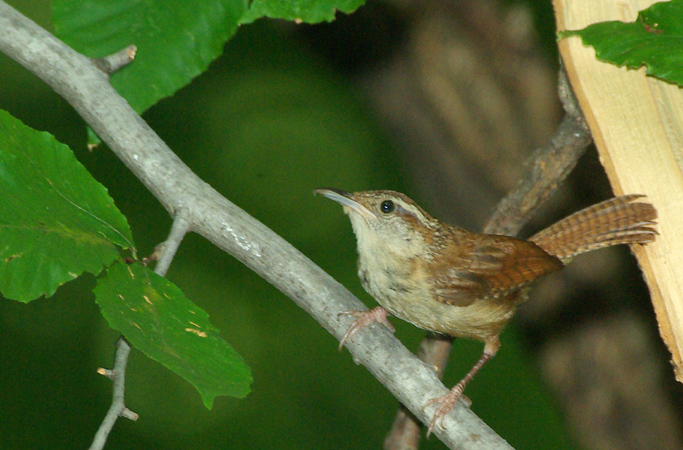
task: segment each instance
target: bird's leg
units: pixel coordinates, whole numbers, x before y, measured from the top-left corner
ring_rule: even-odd
[[[467,384],[473,379],[476,374],[484,365],[488,361],[495,355],[500,347],[500,342],[497,335],[486,339],[483,354],[477,362],[462,380],[454,386],[448,394],[428,401],[422,409],[438,402],[440,405],[434,414],[427,431],[427,438],[429,436],[437,424],[453,407],[458,400],[462,395]]]
[[[393,333],[395,328],[387,318],[389,314],[385,308],[378,306],[374,308],[366,311],[351,311],[338,314],[341,315],[349,315],[357,318],[352,324],[340,340],[339,350],[341,351],[345,343],[358,331],[374,322],[382,323]]]

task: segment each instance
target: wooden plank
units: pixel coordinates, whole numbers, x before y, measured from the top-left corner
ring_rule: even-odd
[[[636,71],[618,67],[596,60],[593,48],[584,46],[577,36],[560,41],[559,48],[571,83],[592,132],[601,160],[616,194],[644,193],[659,211],[658,228],[660,235],[653,244],[633,249],[638,259],[650,290],[662,337],[672,354],[672,360],[677,379],[683,383],[683,277],[681,273],[683,260],[683,90],[645,75],[644,68]],[[637,12],[651,5],[654,0],[553,0],[558,30],[579,29],[596,22],[611,20],[634,21],[637,16]]]

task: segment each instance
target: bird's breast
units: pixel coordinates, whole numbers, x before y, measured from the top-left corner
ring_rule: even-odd
[[[389,262],[360,258],[358,274],[364,289],[382,306],[391,314],[420,328],[452,336],[484,340],[489,336],[498,334],[514,312],[514,303],[489,299],[479,299],[467,306],[453,306],[440,301],[435,294],[429,275],[422,258]]]

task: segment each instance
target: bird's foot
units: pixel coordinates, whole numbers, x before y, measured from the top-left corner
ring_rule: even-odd
[[[358,331],[374,322],[382,323],[384,325],[393,333],[395,329],[391,322],[387,319],[388,313],[383,307],[379,306],[366,311],[352,311],[340,313],[339,315],[348,315],[356,317],[356,319],[349,328],[340,340],[339,349],[341,351],[345,343]]]
[[[471,405],[471,401],[466,397],[462,395],[465,387],[465,383],[460,382],[454,386],[448,394],[430,400],[423,406],[423,410],[429,406],[436,404],[441,404],[435,412],[427,430],[427,439],[438,424],[442,421],[444,416],[450,412],[456,403],[461,397]]]

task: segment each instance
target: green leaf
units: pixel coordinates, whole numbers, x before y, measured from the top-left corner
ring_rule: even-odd
[[[560,32],[558,37],[580,36],[584,44],[594,46],[598,59],[620,66],[625,65],[632,70],[646,65],[646,74],[683,86],[683,0],[673,0],[668,2],[656,3],[649,8],[640,12],[636,21],[629,23],[614,21],[597,23],[580,30]]]
[[[216,396],[225,395],[242,398],[250,391],[249,386],[252,381],[250,370],[241,357],[226,341],[219,337],[219,331],[211,325],[207,313],[188,300],[179,288],[169,281],[137,263],[130,265],[118,263],[107,270],[106,278],[100,279],[95,290],[96,300],[110,326],[123,334],[130,343],[150,358],[160,363],[192,384],[199,392],[206,407],[210,409]]]
[[[59,286],[85,272],[97,274],[119,256],[116,246],[130,249],[133,245],[131,233],[125,218],[117,209],[104,186],[98,183],[76,159],[71,150],[47,133],[36,131],[26,126],[6,112],[0,110],[0,290],[6,297],[25,302],[35,299],[42,295],[52,295]]]
[[[173,94],[207,69],[208,65],[221,54],[224,44],[236,31],[238,22],[246,9],[246,0],[207,0],[198,2],[179,0],[155,0],[142,2],[137,0],[53,0],[53,19],[57,36],[78,51],[90,57],[104,57],[133,44],[137,46],[136,60],[112,76],[112,84],[137,112],[141,113],[161,99]]]
[[[330,22],[334,20],[337,10],[347,14],[352,12],[365,3],[365,0],[253,0],[250,5],[249,9],[240,22],[244,24],[250,23],[259,18],[265,17],[290,20],[298,22],[315,23],[326,21]]]

